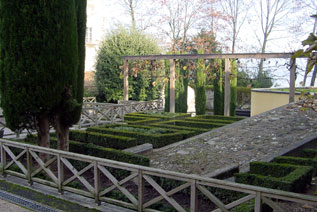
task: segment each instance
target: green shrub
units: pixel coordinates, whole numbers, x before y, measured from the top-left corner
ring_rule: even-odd
[[[169,121],[161,122],[161,124],[174,125],[178,126],[191,127],[196,128],[211,129],[219,127],[225,126],[225,124],[218,123],[200,122],[193,121],[179,120],[173,120]]]
[[[195,107],[196,113],[197,115],[201,115],[206,113],[206,94],[205,87],[203,86],[199,86],[195,88]]]
[[[109,128],[96,127],[92,127],[87,129],[88,131],[95,132],[111,134],[115,134],[117,135],[131,137],[136,139],[137,144],[151,143],[152,144],[154,148],[159,148],[170,144],[178,141],[182,140],[187,137],[187,135],[193,133],[190,131],[168,130],[167,129],[165,134],[151,134],[127,130],[121,130],[115,129],[108,127]],[[148,127],[137,125],[129,125],[129,129],[132,126],[136,128],[142,129],[142,127],[145,129],[150,130],[157,130],[160,128]],[[123,125],[121,126],[125,126],[127,125]]]
[[[208,119],[215,120],[221,120],[226,121],[224,120],[235,122],[235,121],[239,121],[245,119],[244,117],[234,116],[230,116],[214,115],[198,115],[192,118]]]
[[[124,149],[132,147],[137,145],[137,143],[134,138],[122,136],[105,134],[95,132],[87,131],[76,130],[72,130],[69,135],[70,139],[71,140],[80,141],[78,142],[92,143],[96,145],[110,148],[119,149]]]
[[[160,123],[151,124],[151,126],[163,128],[173,129],[180,130],[190,131],[192,132],[191,134],[187,134],[187,136],[183,138],[187,138],[203,133],[210,131],[208,129],[196,128],[192,127],[180,126],[172,125],[168,125],[164,122],[158,122]],[[188,136],[190,137],[187,137]]]
[[[159,128],[155,128],[149,129],[140,128],[125,126],[119,126],[121,127],[116,127],[112,129],[118,130],[125,131],[137,132],[147,134],[163,134],[168,132],[168,130]]]
[[[301,152],[301,156],[305,158],[313,158],[317,160],[317,150],[315,149],[305,149]]]
[[[156,54],[160,53],[160,50],[156,42],[149,36],[138,30],[132,29],[127,30],[123,27],[119,27],[113,30],[109,33],[107,33],[100,45],[96,59],[96,82],[98,93],[97,97],[99,102],[104,101],[111,102],[123,99],[123,81],[120,77],[121,67],[123,65],[122,56],[127,55],[133,55]],[[163,68],[152,69],[151,63],[146,65],[146,61],[136,61],[136,65],[140,65],[143,69],[133,76],[129,76],[129,99],[140,101],[153,99],[157,99],[157,93],[160,89],[162,85],[152,86],[154,81],[151,76],[155,76],[161,74]],[[134,65],[132,61],[129,65]]]
[[[155,118],[145,117],[129,116],[125,116],[124,118],[124,122],[128,124],[138,124],[145,125],[157,122],[161,119]]]
[[[136,113],[130,113],[124,116],[126,121],[126,117],[140,117],[151,118],[155,118],[161,120],[169,120],[180,119],[184,119],[192,116],[190,115],[192,114],[182,113],[178,113],[160,112],[140,112]]]
[[[280,156],[273,159],[273,162],[277,163],[290,164],[296,165],[309,166],[313,167],[314,169],[315,175],[317,172],[317,159],[307,158],[296,157],[286,156]]]
[[[90,143],[84,144],[80,142],[74,141],[70,141],[70,151],[72,152],[76,152],[76,153],[88,155],[96,157],[105,158],[107,159],[119,161],[127,163],[135,164],[145,166],[149,166],[150,160],[147,158],[143,156],[130,153],[110,148],[107,148],[95,145]]]
[[[201,122],[208,123],[215,123],[226,124],[230,124],[236,121],[228,120],[212,119],[203,118],[191,117],[192,118],[187,118],[184,120],[189,121]]]
[[[119,150],[116,150],[111,148],[107,148],[100,146],[95,145],[91,143],[84,143],[70,140],[69,147],[69,151],[72,152],[80,154],[93,156],[96,157],[119,161],[127,163],[135,164],[145,166],[149,166],[150,162],[151,161],[147,158],[143,156],[130,153]],[[33,135],[31,135],[26,138],[23,142],[28,144],[37,145],[37,137]],[[57,139],[52,137],[51,136],[50,141],[51,147],[57,147]]]
[[[253,185],[282,190],[286,191],[299,192],[306,188],[306,185],[311,183],[313,172],[313,167],[302,166],[298,166],[287,164],[282,164],[262,162],[251,162],[250,165],[250,172],[246,173],[241,173],[235,174],[235,178],[237,183],[241,183]]]

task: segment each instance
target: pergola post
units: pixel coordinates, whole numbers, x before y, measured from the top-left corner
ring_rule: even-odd
[[[171,113],[175,113],[175,79],[176,81],[175,72],[175,60],[173,59],[168,60],[170,61],[170,78],[169,76],[170,80],[170,111]]]
[[[124,79],[124,100],[127,101],[129,100],[128,94],[129,92],[128,74],[128,60],[124,60],[124,75],[123,73]]]
[[[225,85],[224,102],[224,116],[230,116],[230,71],[231,73],[230,66],[230,60],[231,59],[227,58],[225,60]]]
[[[291,59],[290,64],[291,64],[290,69],[290,80],[289,97],[289,103],[291,103],[295,101],[294,96],[295,98],[295,80],[296,64],[296,59]]]

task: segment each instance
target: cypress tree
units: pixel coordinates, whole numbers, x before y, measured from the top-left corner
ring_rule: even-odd
[[[80,114],[82,98],[82,89],[84,54],[85,18],[86,0],[56,0],[52,1],[40,0],[35,1],[5,0],[0,0],[0,82],[1,104],[7,125],[11,130],[28,129],[34,129],[38,131],[40,146],[49,146],[49,124],[54,125],[60,137],[68,138],[67,134],[69,126],[78,121]],[[68,142],[64,140],[60,142]]]
[[[197,63],[196,64],[197,68],[196,72],[195,85],[195,105],[196,115],[201,115],[205,114],[206,110],[206,94],[205,87],[206,79],[206,75],[204,72],[206,68],[204,59],[198,59]],[[198,52],[199,54],[203,54],[204,52],[203,50],[199,50]]]
[[[217,59],[213,61],[214,63],[213,72],[215,76],[214,81],[213,79],[214,95],[214,114],[217,115],[223,115],[224,113],[224,85],[223,78],[224,74],[223,67],[223,63],[221,59]]]

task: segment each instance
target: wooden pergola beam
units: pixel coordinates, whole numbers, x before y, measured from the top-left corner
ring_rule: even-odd
[[[231,75],[230,59],[226,58],[225,61],[225,85],[224,102],[224,115],[226,116],[230,116],[230,73]]]

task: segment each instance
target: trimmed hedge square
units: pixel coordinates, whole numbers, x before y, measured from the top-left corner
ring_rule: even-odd
[[[317,150],[315,149],[304,149],[301,153],[301,157],[307,158],[311,158],[317,160]]]
[[[228,116],[214,115],[198,115],[193,118],[205,119],[218,120],[223,120],[232,121],[234,122],[239,121],[245,119],[245,117],[232,116]]]
[[[192,116],[190,115],[192,114],[182,113],[173,113],[163,112],[149,113],[143,112],[140,112],[136,113],[130,113],[126,115],[125,114],[124,120],[126,120],[126,117],[130,117],[132,116],[137,117],[154,118],[161,120],[173,120],[184,119]]]
[[[95,132],[76,130],[71,130],[69,134],[70,141],[71,140],[87,143],[92,143],[96,145],[110,148],[119,149],[124,149],[136,146],[137,144],[136,139],[134,138],[116,135],[106,134]]]
[[[207,129],[211,130],[211,129],[225,126],[226,124],[219,123],[201,122],[196,121],[180,120],[172,120],[168,121],[160,122],[161,125],[172,125],[185,127],[200,128]]]
[[[235,181],[238,183],[248,184],[287,191],[295,192],[299,192],[303,191],[306,187],[306,185],[310,184],[312,179],[313,173],[313,168],[308,166],[299,166],[287,164],[283,164],[263,162],[251,162],[250,165],[250,171],[247,173],[241,173],[235,174]]]
[[[207,129],[191,127],[181,126],[172,125],[168,125],[164,122],[160,122],[158,123],[150,124],[150,126],[162,128],[172,129],[179,130],[191,131],[194,132],[191,136],[190,134],[189,137],[186,136],[185,138],[188,138],[196,135],[204,133],[210,131]]]
[[[159,121],[161,120],[157,118],[144,117],[132,116],[127,115],[125,116],[124,117],[124,122],[128,124],[136,124],[145,125],[158,122]]]
[[[213,119],[200,118],[194,117],[190,117],[192,118],[186,118],[185,121],[193,121],[197,122],[212,123],[226,124],[230,124],[235,122],[236,121],[229,120]]]
[[[126,152],[123,151],[110,148],[107,148],[99,146],[89,143],[84,143],[70,140],[69,143],[69,151],[71,152],[98,157],[113,160],[144,166],[149,166],[151,161],[147,158],[143,156]],[[37,145],[37,137],[35,136],[28,136],[24,141],[24,143],[32,144],[33,145]],[[56,149],[57,147],[57,140],[55,137],[51,137],[50,140],[50,147]]]
[[[115,124],[117,125],[107,125],[103,127],[92,127],[87,129],[87,131],[94,132],[96,132],[108,134],[113,134],[123,136],[131,137],[136,139],[137,144],[151,143],[153,146],[153,148],[159,148],[182,140],[193,135],[196,132],[190,131],[179,130],[167,129],[163,129],[155,127],[148,126],[132,125],[121,125]],[[155,129],[162,130],[166,131],[166,133],[158,134],[150,134],[142,132],[133,131],[128,129],[129,127],[131,128],[151,130]],[[121,129],[112,129],[115,127],[119,127],[117,126],[127,127],[127,129],[119,130]]]
[[[316,175],[317,171],[317,157],[316,159],[312,158],[293,157],[290,156],[281,156],[274,158],[273,161],[275,163],[291,164],[295,165],[310,166],[314,168],[314,172]]]

